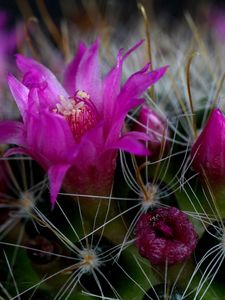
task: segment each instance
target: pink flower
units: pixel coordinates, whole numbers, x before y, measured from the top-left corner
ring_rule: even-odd
[[[148,144],[149,155],[152,157],[156,158],[159,154],[161,149],[164,145],[164,143],[167,149],[168,147],[168,136],[169,134],[167,125],[165,121],[152,109],[148,106],[144,104],[141,108],[140,113],[138,120],[139,124],[137,123],[134,128],[136,130],[141,132],[145,132],[149,137]]]
[[[182,262],[189,258],[196,246],[198,237],[191,222],[188,219],[186,214],[174,207],[168,208],[159,208],[146,214],[142,214],[138,221],[136,229],[136,238],[137,236],[136,244],[141,255],[149,260],[153,264],[158,265],[167,263],[170,265]]]
[[[216,185],[225,183],[225,139],[224,135],[225,131],[225,118],[222,112],[218,109],[214,109],[211,113],[206,125],[197,139],[192,148],[191,153],[193,160],[192,165],[195,171],[199,173],[202,178],[208,177],[207,178],[211,184]]]
[[[117,58],[117,63],[102,81],[98,51],[100,42],[96,41],[91,47],[87,48],[84,44],[80,44],[76,55],[65,71],[64,82],[65,88],[61,85],[51,71],[31,58],[27,58],[21,55],[17,55],[17,66],[24,75],[22,83],[10,74],[8,80],[9,86],[22,116],[22,122],[5,121],[0,124],[0,142],[15,144],[20,147],[9,149],[6,155],[21,153],[29,155],[39,162],[48,173],[50,184],[51,200],[53,205],[64,179],[64,186],[68,191],[86,194],[103,195],[109,193],[112,184],[116,161],[117,151],[119,149],[138,155],[146,155],[146,150],[140,140],[146,140],[146,134],[138,132],[123,133],[122,130],[127,112],[144,101],[139,97],[147,88],[159,80],[165,74],[167,66],[149,73],[148,65],[128,78],[122,87],[120,86],[122,74],[122,67],[124,60],[143,42],[140,42],[123,55],[120,49]]]

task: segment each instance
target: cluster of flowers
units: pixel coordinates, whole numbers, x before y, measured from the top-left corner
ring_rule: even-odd
[[[8,86],[20,112],[20,120],[4,120],[0,122],[0,143],[10,145],[3,155],[3,159],[20,156],[28,156],[37,162],[48,175],[51,207],[55,209],[58,195],[61,190],[78,195],[110,198],[112,191],[119,153],[124,152],[129,153],[146,166],[148,162],[153,162],[156,166],[168,153],[172,154],[171,134],[166,120],[145,100],[144,93],[148,97],[148,90],[163,77],[167,76],[168,65],[151,71],[149,63],[133,74],[122,84],[123,65],[130,55],[137,51],[144,41],[139,42],[126,52],[121,48],[118,53],[115,66],[103,77],[101,73],[101,63],[99,57],[100,40],[96,40],[90,47],[80,43],[73,59],[64,70],[64,77],[62,85],[53,73],[46,66],[32,58],[17,54],[16,59],[16,65],[22,75],[19,80],[12,74],[8,74]],[[198,234],[187,214],[177,207],[151,204],[141,209],[134,230],[135,244],[141,256],[147,258],[151,265],[165,266],[185,262],[192,256],[198,242]],[[219,107],[212,107],[207,121],[190,147],[190,158],[192,169],[200,180],[203,186],[208,186],[216,198],[223,194],[225,183],[225,144],[223,134],[225,127],[225,118]],[[146,185],[143,189],[146,202],[150,202],[153,192],[158,193],[153,185]],[[0,180],[0,189],[1,195],[6,191],[4,177],[5,167],[1,165]],[[136,122],[131,128],[125,123],[129,112],[133,112]],[[86,198],[87,211],[92,205]]]

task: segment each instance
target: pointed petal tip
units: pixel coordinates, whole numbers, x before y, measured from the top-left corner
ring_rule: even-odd
[[[25,56],[21,54],[20,55],[19,53],[15,55],[16,61],[17,66],[19,67],[20,62],[25,58]]]
[[[170,66],[171,65],[166,65],[163,67],[161,68],[165,70],[165,72],[166,72]]]
[[[78,50],[81,46],[81,48],[85,48],[86,50],[87,47],[85,43],[81,40],[79,40],[78,43]]]
[[[19,70],[23,73],[27,72],[31,66],[31,64],[35,63],[35,60],[33,58],[24,56],[25,55],[20,54],[16,54],[16,64]]]
[[[51,195],[50,202],[51,200],[51,211],[53,211],[55,207],[55,205],[57,201],[57,199]]]
[[[129,132],[124,135],[117,141],[112,145],[108,148],[117,149],[119,149],[138,156],[147,156],[151,154],[151,150],[150,152],[148,148],[147,149],[143,141],[147,141],[149,138],[145,133],[141,132],[131,131],[133,132]]]
[[[90,49],[93,49],[94,51],[98,51],[98,50],[100,46],[100,39],[98,36],[92,44],[91,43]]]
[[[9,73],[7,75],[7,81],[9,86],[11,86],[11,85],[15,78],[13,74]]]
[[[19,81],[14,75],[15,74],[13,74],[9,72],[8,71],[7,77],[7,81],[9,86],[14,83],[16,82],[20,82]]]
[[[96,37],[94,44],[96,44],[98,47],[100,44],[100,38],[98,37]]]
[[[211,113],[212,114],[218,115],[224,117],[224,115],[222,111],[217,107],[213,109]]]
[[[160,73],[161,76],[163,76],[166,72],[170,66],[169,65],[165,65],[165,66],[159,68],[155,70],[156,72]]]
[[[49,168],[48,172],[48,176],[50,184],[50,197],[52,209],[53,209],[55,204],[57,200],[57,197],[63,183],[63,180],[66,173],[70,166],[70,164],[57,164],[59,165],[54,165]]]
[[[15,54],[16,61],[18,58],[19,60],[21,56],[22,58],[22,54],[19,53]]]
[[[148,74],[150,82],[149,87],[151,86],[161,79],[165,74],[169,66],[167,65],[162,67],[161,67],[157,69],[150,71]]]
[[[143,39],[140,40],[134,45],[135,49],[142,45],[145,41],[144,37]]]
[[[145,39],[142,39],[139,41],[125,53],[123,57],[123,61],[133,52],[143,44],[144,40]]]

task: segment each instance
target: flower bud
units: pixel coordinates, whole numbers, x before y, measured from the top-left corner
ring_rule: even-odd
[[[148,145],[148,149],[150,153],[150,157],[157,158],[161,150],[162,149],[166,150],[167,147],[168,149],[168,128],[166,122],[153,110],[148,106],[147,105],[143,105],[141,109],[138,121],[140,123],[135,125],[135,130],[137,131],[146,132],[149,137]]]
[[[222,112],[218,109],[214,109],[211,113],[206,125],[192,147],[191,154],[193,160],[192,165],[195,171],[199,173],[201,177],[207,179],[210,185],[217,186],[225,183],[225,134],[224,136],[225,128],[225,118]]]

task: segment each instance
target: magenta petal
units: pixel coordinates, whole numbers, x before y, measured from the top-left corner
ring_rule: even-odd
[[[159,80],[165,73],[169,66],[165,66],[156,70],[149,72],[147,71],[149,66],[149,64],[147,64],[143,69],[138,72],[134,74],[127,80],[122,89],[119,98],[123,99],[130,98],[137,98],[151,86]]]
[[[94,165],[97,163],[96,161],[101,152],[104,150],[105,144],[104,146],[105,140],[103,133],[103,125],[104,124],[100,123],[84,135],[79,146],[78,152],[75,158],[74,163],[77,167],[79,169],[83,171],[88,169],[89,167]]]
[[[42,110],[39,114],[38,110],[37,113],[33,108],[34,105],[33,102],[38,102],[37,89],[32,89],[29,95],[29,105],[31,106],[27,120],[26,128],[27,132],[27,143],[30,149],[32,149],[32,157],[42,156],[45,159],[41,163],[45,168],[49,165],[54,164],[68,162],[72,160],[75,154],[77,146],[74,140],[71,130],[67,121],[63,117],[58,114],[51,112],[47,110]]]
[[[29,122],[29,126],[27,129],[27,142],[31,149],[35,149],[35,152],[41,155],[51,162],[60,162],[69,161],[72,159],[75,152],[75,143],[70,129],[65,119],[59,116],[51,114],[47,112],[42,112],[41,116],[30,116]]]
[[[159,79],[163,77],[169,67],[168,65],[163,67],[162,67],[158,69],[154,70],[150,72],[150,86],[157,82]]]
[[[78,71],[79,64],[86,50],[86,46],[82,43],[80,43],[78,49],[78,50],[74,58],[70,64],[67,67],[65,71],[64,78],[64,84],[65,88],[71,97],[76,92],[75,88],[75,84],[77,73],[77,69]]]
[[[96,146],[94,142],[94,140],[90,140],[85,138],[84,139],[80,145],[78,154],[77,155],[74,160],[74,165],[83,172],[89,168],[90,166],[94,166],[96,163],[96,158],[98,157],[99,153],[100,152],[97,152]],[[84,154],[85,152],[85,156]]]
[[[45,92],[45,97],[50,101],[54,103],[58,102],[58,96],[63,96],[67,98],[69,96],[68,95],[53,73],[47,68],[41,64],[30,58],[27,58],[21,55],[17,55],[17,65],[20,70],[24,75],[23,83],[29,88],[29,89],[39,87],[37,88],[41,88],[46,91]]]
[[[33,88],[29,91],[27,103],[27,109],[28,117],[32,115],[32,114],[37,115],[43,110],[45,111],[46,109],[45,105],[42,106],[42,103],[40,103],[40,98],[43,102],[43,100],[41,96],[42,94],[40,90],[36,88]]]
[[[50,191],[52,207],[54,207],[54,205],[56,201],[56,199],[62,185],[63,180],[66,173],[71,165],[69,164],[61,164],[59,165],[55,165],[50,167],[48,171],[48,176],[50,184]]]
[[[25,111],[26,113],[28,95],[29,91],[28,88],[15,78],[13,75],[9,75],[8,77],[8,81],[9,87],[14,98],[16,102],[23,119],[24,121],[25,119]]]
[[[143,39],[139,41],[131,48],[124,54],[123,60],[124,60],[133,52],[138,48],[144,43],[144,39]]]
[[[115,105],[114,112],[114,118],[113,123],[117,122],[117,121],[120,116],[120,120],[123,121],[123,119],[129,110],[130,108],[134,107],[135,104],[138,105],[138,102],[137,97],[138,97],[150,86],[156,82],[163,76],[167,69],[167,66],[151,72],[147,72],[149,65],[146,65],[142,70],[132,75],[126,82],[117,98],[116,107]],[[122,123],[121,121],[121,125],[122,127]]]
[[[26,144],[24,134],[24,126],[22,123],[14,121],[4,121],[0,122],[0,143],[3,144],[15,144],[19,146],[23,146]]]
[[[118,53],[117,58],[117,63],[115,67],[109,72],[105,79],[103,83],[103,102],[104,108],[103,106],[104,111],[104,115],[109,121],[113,113],[115,104],[115,100],[120,90],[120,85],[122,73],[122,61],[123,61],[121,52],[123,51],[121,49]]]
[[[146,134],[138,132],[136,132],[132,131],[134,132],[129,132],[125,135],[120,138],[115,144],[113,144],[111,148],[118,149],[120,149],[136,155],[149,155],[149,151],[148,150],[143,143],[139,142],[139,140],[148,140],[148,136]]]
[[[105,79],[103,83],[103,94],[104,114],[105,118],[109,120],[111,119],[115,112],[116,99],[120,91],[120,86],[122,74],[122,68],[124,60],[144,42],[144,40],[141,40],[135,45],[130,49],[122,56],[122,53],[123,49],[120,49],[117,55],[117,63],[115,67],[109,72]]]
[[[123,107],[123,110],[122,110],[111,118],[110,126],[108,130],[109,131],[108,134],[106,141],[106,145],[110,145],[112,142],[112,144],[118,139],[118,135],[119,137],[123,126],[125,117],[126,117],[128,111],[133,108],[137,106],[142,104],[145,101],[142,99],[133,99],[132,101],[128,102],[126,106]]]
[[[82,90],[88,93],[98,110],[101,110],[102,102],[101,104],[102,88],[100,66],[98,53],[99,47],[99,41],[97,40],[83,55],[78,68],[77,73],[75,86],[76,90]]]

